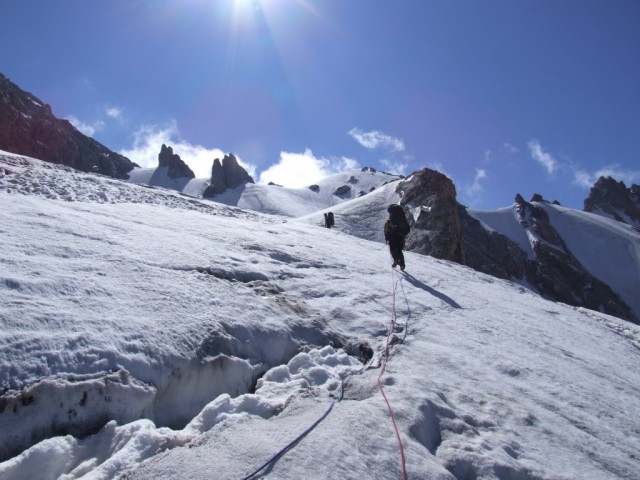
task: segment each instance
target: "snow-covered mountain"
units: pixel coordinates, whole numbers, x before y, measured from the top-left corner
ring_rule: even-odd
[[[330,211],[332,207],[363,196],[386,184],[399,180],[402,176],[381,172],[369,167],[350,170],[326,177],[317,183],[303,188],[288,188],[273,184],[266,185],[247,182],[231,188],[220,188],[221,192],[209,196],[215,202],[268,214],[290,217],[300,217],[318,213],[322,210]],[[159,156],[160,162],[157,168],[134,169],[130,174],[129,182],[176,190],[182,193],[199,198],[208,197],[207,192],[214,179],[214,175],[208,179],[198,179],[190,177],[171,175],[167,166],[162,164],[162,151],[167,148],[164,144]]]
[[[75,167],[80,170],[128,179],[134,183],[174,190],[191,197],[212,199],[216,202],[264,213],[298,218],[305,217],[312,222],[323,223],[323,214],[338,208],[342,213],[338,226],[342,231],[368,239],[382,241],[381,228],[385,216],[384,207],[391,201],[401,203],[414,220],[414,232],[408,237],[407,248],[413,251],[456,262],[500,278],[515,280],[549,299],[597,310],[635,322],[640,322],[638,279],[640,275],[637,235],[623,229],[592,226],[582,229],[591,233],[580,237],[582,242],[598,245],[585,256],[581,245],[577,256],[568,245],[572,239],[565,241],[562,226],[553,224],[541,196],[535,195],[530,203],[519,197],[512,209],[519,225],[518,241],[513,242],[513,228],[505,232],[483,221],[484,217],[497,218],[498,212],[473,212],[458,204],[453,183],[443,175],[425,168],[403,183],[398,176],[381,173],[367,167],[336,175],[302,189],[288,189],[272,185],[255,185],[253,179],[232,154],[214,160],[210,179],[199,179],[170,147],[162,145],[158,158],[158,168],[139,169],[128,160],[78,132],[68,121],[55,118],[48,106],[32,95],[22,90],[0,74],[0,148]],[[627,224],[640,234],[640,187],[633,184],[629,189],[621,182],[602,177],[597,181],[585,202],[585,210]],[[615,244],[622,248],[611,254],[608,247]],[[570,217],[555,215],[556,223]],[[602,238],[615,238],[613,242],[602,242]],[[582,216],[583,222],[592,223],[588,216]],[[380,188],[396,181],[395,187]]]
[[[633,311],[636,319],[640,318],[640,241],[640,234],[628,225],[602,216],[567,208],[542,201],[533,203],[535,207],[544,211],[548,217],[550,224],[562,240],[562,246],[552,246],[555,250],[566,249],[589,272],[616,292]],[[528,224],[521,222],[517,212],[517,205],[495,211],[469,211],[471,215],[482,222],[485,228],[503,233],[522,248],[530,258],[536,258],[537,243],[544,242]],[[593,295],[593,285],[584,285],[587,295]]]
[[[401,199],[397,182],[331,208],[336,212],[336,229],[321,228],[315,214],[294,221],[208,201],[159,188],[149,188],[1,152],[0,157],[0,408],[0,479],[170,479],[234,479],[259,478],[465,479],[638,479],[640,442],[640,327],[602,313],[548,301],[519,284],[477,272],[460,264],[408,252],[406,273],[391,270],[385,245],[343,232],[375,235],[377,218],[371,209]],[[589,225],[581,215],[544,205],[553,224],[563,214],[573,216],[572,239],[582,242],[575,231]],[[481,220],[489,229],[504,220],[485,218]],[[419,226],[420,210],[413,205],[413,220]]]
[[[611,219],[550,204],[537,194],[531,203],[518,196],[513,206],[495,211],[481,212],[468,209],[457,202],[455,185],[446,176],[427,168],[405,179],[365,167],[334,175],[308,188],[290,189],[272,185],[241,184],[235,188],[220,189],[214,201],[258,212],[297,218],[312,224],[324,224],[324,213],[334,212],[337,230],[369,240],[384,242],[382,227],[386,218],[386,206],[390,203],[401,203],[412,220],[413,230],[407,240],[407,249],[465,265],[500,278],[514,280],[552,300],[601,311],[636,323],[640,322],[640,233],[632,223],[628,225]],[[600,205],[597,212],[625,210],[627,219],[634,217],[633,188],[628,191],[615,182],[611,188],[603,188],[612,182],[599,182],[593,188],[590,205]],[[168,178],[166,168],[159,166],[146,181],[134,170],[130,181],[178,189],[187,194],[201,198],[211,181],[182,178]]]

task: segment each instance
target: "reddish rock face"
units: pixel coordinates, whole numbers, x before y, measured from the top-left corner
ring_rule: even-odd
[[[22,90],[0,73],[0,149],[36,158],[53,163],[66,165],[87,172],[93,172],[117,178],[128,178],[128,172],[137,166],[127,158],[108,149],[93,139],[82,134],[66,120],[59,119],[54,116],[50,107],[31,94]]]

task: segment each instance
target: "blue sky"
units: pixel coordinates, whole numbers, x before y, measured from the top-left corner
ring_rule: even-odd
[[[436,168],[454,179],[461,204],[486,210],[510,205],[518,192],[528,199],[534,192],[579,210],[598,175],[611,175],[627,184],[640,183],[640,0],[469,0],[92,0],[0,0],[0,71],[24,89],[50,104],[56,116],[65,118],[113,150],[120,151],[141,165],[156,166],[161,143],[169,143],[201,178],[207,176],[214,158],[225,152],[235,153],[257,180],[304,187],[322,176],[353,166],[372,166],[388,172],[407,174],[424,167]]]

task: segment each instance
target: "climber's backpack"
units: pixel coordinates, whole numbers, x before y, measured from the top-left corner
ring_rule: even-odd
[[[399,233],[405,236],[409,233],[410,227],[406,219],[403,207],[397,204],[390,204],[387,210],[390,216],[391,221],[397,228]]]

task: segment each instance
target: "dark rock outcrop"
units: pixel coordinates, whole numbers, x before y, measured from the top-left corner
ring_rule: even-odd
[[[333,192],[333,195],[344,198],[345,197],[350,195],[351,191],[351,187],[348,185],[343,185],[339,187]]]
[[[236,158],[232,153],[224,156],[223,160],[215,159],[212,168],[212,172],[210,184],[203,193],[203,197],[210,198],[225,191],[247,183],[255,183],[253,179],[243,167],[238,162]]]
[[[164,143],[158,156],[159,167],[168,167],[168,171],[167,175],[171,178],[188,178],[192,179],[195,178],[195,174],[180,157],[179,155],[175,154],[170,146],[168,148]]]
[[[78,131],[69,121],[55,118],[50,107],[31,94],[22,90],[0,73],[0,149],[57,164],[69,166],[85,172],[92,172],[116,178],[127,179],[129,171],[138,166],[125,157],[110,150],[98,142]]]
[[[401,205],[407,205],[419,209],[417,215],[408,215],[412,229],[406,240],[407,249],[439,258],[465,264],[466,258],[462,243],[461,226],[455,186],[449,178],[439,172],[426,168],[413,174],[410,181],[401,182],[396,189],[402,196]]]
[[[320,189],[319,185],[315,184],[310,186],[309,185],[309,189],[314,192],[317,193],[321,190]]]
[[[619,182],[611,177],[600,177],[593,186],[588,197],[584,202],[584,211],[601,214],[603,213],[619,221],[626,223],[634,223],[637,227],[640,223],[640,186],[634,184],[628,189],[622,181]]]

